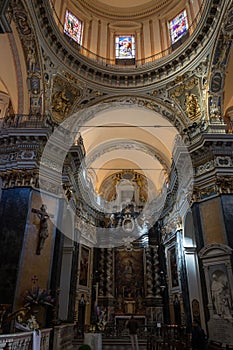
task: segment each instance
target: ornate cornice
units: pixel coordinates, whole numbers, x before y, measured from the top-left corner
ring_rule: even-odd
[[[2,187],[2,189],[6,189],[16,187],[29,187],[27,186],[34,187],[39,187],[38,179],[39,177],[37,168],[31,169],[27,169],[26,167],[21,169],[15,168],[9,169],[1,171]]]

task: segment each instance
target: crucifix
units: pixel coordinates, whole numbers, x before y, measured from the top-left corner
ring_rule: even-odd
[[[46,205],[42,204],[41,208],[39,210],[37,209],[32,208],[32,212],[36,214],[39,217],[40,221],[39,233],[39,237],[36,253],[38,255],[42,254],[41,253],[42,248],[43,250],[45,240],[47,239],[49,235],[48,228],[48,219],[51,217],[53,217],[53,215],[47,213],[47,209]]]

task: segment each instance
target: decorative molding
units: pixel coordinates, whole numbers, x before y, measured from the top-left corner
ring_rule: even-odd
[[[210,258],[219,257],[222,255],[231,255],[233,249],[226,245],[222,244],[209,244],[205,246],[199,251],[199,256],[201,259],[205,259]]]

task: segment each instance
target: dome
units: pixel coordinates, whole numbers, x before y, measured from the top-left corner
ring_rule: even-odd
[[[92,0],[82,0],[78,1],[64,1],[61,6],[54,1],[53,9],[54,13],[54,17],[59,27],[60,31],[65,33],[80,45],[82,54],[97,61],[105,62],[109,65],[132,66],[137,66],[152,62],[170,54],[192,35],[201,17],[204,2],[194,1],[159,0],[155,1],[147,0],[126,1]],[[117,46],[123,36],[131,40],[133,48],[131,55],[131,60],[118,59]]]

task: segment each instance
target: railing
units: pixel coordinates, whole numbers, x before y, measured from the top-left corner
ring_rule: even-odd
[[[53,343],[53,350],[73,350],[73,342],[74,334],[73,330],[74,326],[73,324],[67,324],[65,325],[55,326],[53,330],[53,338],[52,335],[52,328],[44,329],[41,330],[40,345],[40,350],[47,350],[50,348],[50,344]],[[34,331],[26,331],[28,332],[16,333],[12,334],[0,335],[0,349],[11,350],[9,349],[30,350],[33,348],[33,337]]]
[[[66,325],[55,326],[54,329],[53,348],[55,350],[71,350],[73,349],[74,329],[74,324],[64,324]]]
[[[53,128],[50,116],[46,115],[38,114],[28,114],[30,115],[22,114],[12,114],[4,117],[2,124],[2,129],[11,128]]]
[[[139,324],[138,335],[139,339],[147,339],[149,343],[149,341],[154,339],[175,340],[180,340],[188,342],[190,339],[190,335],[187,331],[185,326],[171,325],[161,325],[153,323],[153,324]],[[108,323],[101,331],[103,339],[106,338],[123,337],[128,336],[128,331],[125,326],[125,324]],[[100,332],[96,326],[90,326],[84,325],[86,326],[75,326],[75,338],[83,339],[84,333],[89,332]]]
[[[28,332],[18,333],[12,334],[0,335],[0,349],[6,349],[8,350],[13,349],[28,350],[32,349],[33,343],[33,331]],[[43,350],[48,350],[49,348],[50,337],[51,329],[49,328],[50,329],[45,329],[41,330],[41,340],[40,345],[41,343],[40,349]]]
[[[154,54],[150,56],[139,59],[135,59],[135,66],[139,66],[147,64],[159,59],[170,54],[177,48],[184,43],[188,37],[190,37],[196,28],[198,23],[202,16],[204,9],[204,5],[205,1],[203,0],[198,12],[194,20],[189,26],[188,30],[184,37],[183,37],[177,42],[176,46],[172,45],[158,53]],[[87,57],[92,60],[96,61],[104,65],[111,65],[115,66],[116,64],[115,58],[111,59],[97,54],[91,51],[85,47],[79,44],[65,34],[63,35],[69,44],[83,55]],[[59,17],[51,0],[49,2],[57,24],[60,31],[63,32],[63,28],[64,24],[61,21]]]

